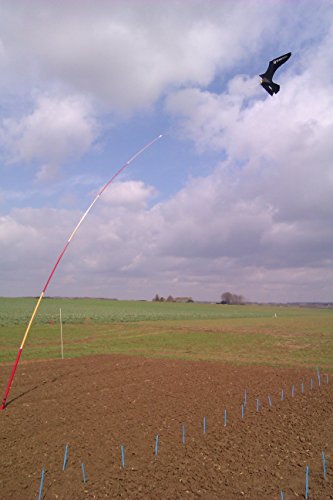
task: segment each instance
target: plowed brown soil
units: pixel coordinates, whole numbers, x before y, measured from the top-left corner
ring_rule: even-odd
[[[320,387],[315,371],[276,369],[264,367],[237,367],[212,363],[147,359],[112,355],[68,360],[21,363],[11,391],[9,405],[0,415],[0,499],[37,499],[43,467],[45,476],[42,499],[120,498],[161,499],[195,498],[216,499],[280,499],[280,491],[284,491],[285,498],[305,498],[305,470],[309,464],[309,499],[333,499],[333,442],[333,383],[322,374]],[[1,365],[1,379],[3,388],[12,367]],[[240,415],[245,389],[248,393],[244,418]],[[322,451],[327,461],[327,479],[323,478]],[[68,443],[68,458],[63,472],[64,450]],[[121,444],[125,451],[125,468],[121,463]],[[81,463],[85,466],[87,483],[83,482]],[[203,432],[203,418],[206,417],[206,433]],[[158,434],[158,454],[154,453]],[[281,401],[282,386],[286,397]],[[225,408],[227,412],[226,426],[224,420]],[[292,398],[292,385],[296,391]],[[257,412],[257,398],[260,404]]]

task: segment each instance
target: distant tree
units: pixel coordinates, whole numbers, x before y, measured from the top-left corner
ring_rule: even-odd
[[[160,300],[159,296],[157,293],[153,299],[154,302],[159,302]]]
[[[192,297],[188,296],[182,296],[178,297],[175,297],[175,302],[180,303],[187,303],[194,302]]]
[[[225,304],[232,304],[232,293],[230,292],[224,292],[221,296],[221,302]]]
[[[236,305],[240,305],[244,304],[244,298],[240,295],[234,294],[230,292],[224,292],[221,296],[221,303],[223,304]]]
[[[174,298],[170,295],[169,295],[166,300],[168,302],[174,302]]]
[[[235,303],[239,305],[243,305],[245,304],[245,300],[243,296],[241,295],[236,295],[236,301]]]

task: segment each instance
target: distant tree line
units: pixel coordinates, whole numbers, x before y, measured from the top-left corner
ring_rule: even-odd
[[[154,302],[178,302],[187,303],[194,302],[192,298],[193,297],[175,297],[175,298],[170,295],[165,299],[162,295],[161,298],[157,293],[154,298],[151,300]]]
[[[241,305],[245,304],[245,300],[243,296],[239,295],[229,292],[224,292],[221,296],[221,304],[236,305]]]

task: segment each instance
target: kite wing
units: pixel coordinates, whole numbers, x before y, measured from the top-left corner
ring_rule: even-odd
[[[291,52],[288,53],[277,58],[269,62],[269,66],[264,74],[260,75],[262,78],[266,78],[271,81],[272,81],[274,75],[277,69],[289,59],[291,55]]]

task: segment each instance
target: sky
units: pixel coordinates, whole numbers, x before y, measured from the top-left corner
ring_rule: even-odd
[[[101,195],[73,238],[47,289],[48,296],[76,296],[150,300],[155,296],[191,296],[195,300],[219,301],[226,290],[243,296],[246,300],[264,302],[333,301],[333,3],[329,0],[75,0],[0,0],[0,296],[39,296],[58,257],[76,225],[103,185],[141,148],[161,134],[161,138],[134,160]],[[291,51],[293,56],[276,72],[274,79],[282,88],[273,98],[259,84],[259,75],[265,71],[270,60]]]

